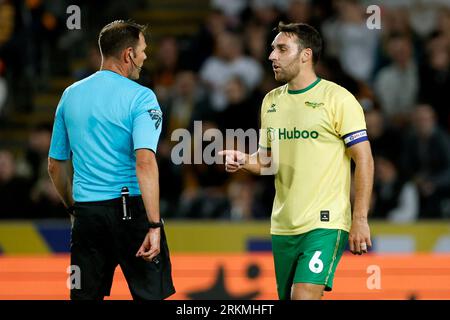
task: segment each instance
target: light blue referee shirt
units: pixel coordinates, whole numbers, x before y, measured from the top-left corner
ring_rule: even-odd
[[[74,200],[79,202],[108,200],[120,197],[121,187],[128,186],[131,195],[140,195],[136,174],[135,163],[136,163],[135,150],[144,148],[149,149],[156,153],[157,145],[161,130],[162,114],[156,97],[153,91],[112,71],[104,70],[97,72],[91,76],[75,83],[66,89],[57,107],[52,136],[49,157],[59,160],[66,160],[72,158],[74,168],[73,195]]]

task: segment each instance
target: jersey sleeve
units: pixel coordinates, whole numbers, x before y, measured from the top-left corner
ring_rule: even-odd
[[[365,119],[363,110],[360,104],[352,94],[348,93],[336,104],[334,119],[334,126],[337,133],[343,140],[347,148],[355,144],[368,140],[368,136],[367,136]]]
[[[155,94],[149,89],[139,93],[136,99],[131,113],[132,119],[132,133],[134,150],[141,149],[149,149],[156,153],[159,137],[161,132],[162,116],[162,112]]]
[[[70,155],[71,151],[67,130],[64,118],[64,106],[68,89],[66,89],[63,94],[58,105],[56,110],[53,128],[50,146],[49,153],[49,157],[58,160],[66,160],[70,159]]]
[[[266,115],[268,107],[269,99],[267,95],[266,95],[263,100],[261,108],[261,125],[259,141],[259,147],[266,149],[271,149],[271,134],[273,134],[271,128],[268,128],[267,125]]]

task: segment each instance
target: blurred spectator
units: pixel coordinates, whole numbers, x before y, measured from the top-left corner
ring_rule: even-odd
[[[0,3],[0,47],[5,43],[11,39],[14,29],[15,8],[11,1],[5,0],[1,0]]]
[[[383,112],[395,123],[401,124],[405,123],[414,107],[418,93],[418,68],[413,58],[412,45],[410,38],[408,36],[400,34],[392,34],[389,39],[388,44],[388,51],[393,63],[381,69],[375,79],[374,88],[381,105]]]
[[[439,13],[437,28],[438,33],[442,33],[447,39],[449,42],[450,40],[450,1],[448,7],[442,7]]]
[[[209,145],[212,140],[209,129],[213,129],[217,130],[216,124],[212,122],[202,122],[202,128],[203,142],[199,144],[194,143],[194,147],[193,151],[191,165],[183,165],[183,184],[184,186],[177,217],[182,218],[203,218],[210,219],[223,217],[227,206],[227,199],[225,182],[229,178],[222,165],[218,164],[218,157],[213,165],[208,165],[203,160],[201,164],[196,164],[194,153],[202,155],[205,147]]]
[[[12,153],[6,150],[0,150],[0,201],[1,205],[0,218],[6,218],[17,219],[30,217],[33,213],[31,209],[30,198],[30,189],[31,185],[29,181],[16,175],[16,171],[14,159]]]
[[[448,99],[450,91],[450,38],[448,38],[442,33],[435,33],[431,38],[427,45],[427,56],[426,63],[422,65],[420,75],[420,100],[429,102],[436,112],[440,124],[445,130],[450,130],[450,112]]]
[[[261,106],[263,98],[264,98],[265,94],[269,92],[279,86],[279,82],[277,82],[274,78],[273,71],[269,72],[271,73],[265,73],[261,83],[256,89],[254,96],[255,96],[257,100],[253,103],[258,103],[260,107]]]
[[[39,85],[44,85],[51,70],[50,60],[52,56],[52,50],[49,48],[53,48],[57,46],[57,41],[61,32],[65,30],[65,28],[61,27],[57,17],[54,12],[50,11],[50,6],[45,1],[39,0],[29,0],[25,2],[28,15],[28,19],[24,19],[28,35],[27,40],[29,46],[32,70],[32,76],[39,76],[39,78],[34,78],[34,83],[38,82]]]
[[[4,113],[4,108],[6,104],[6,101],[8,97],[8,89],[6,80],[3,77],[4,69],[5,67],[3,62],[0,58],[0,119],[1,119]]]
[[[241,13],[246,7],[248,1],[246,0],[211,0],[210,3],[211,3],[211,7],[216,10],[220,10],[222,12],[227,16],[238,17]]]
[[[222,11],[227,20],[227,24],[235,28],[239,26],[242,22],[240,17],[247,5],[247,0],[211,0],[211,7],[216,10]]]
[[[324,57],[319,60],[316,66],[317,75],[323,78],[334,82],[344,87],[357,97],[358,97],[359,86],[359,82],[350,76],[343,70],[339,60],[334,57]]]
[[[47,167],[47,162],[48,152],[50,145],[51,136],[52,128],[51,124],[43,123],[36,126],[32,131],[29,136],[28,141],[28,145],[25,154],[25,160],[28,170],[30,174],[30,178],[33,184],[38,182],[42,178],[48,178]]]
[[[375,52],[378,42],[378,31],[368,29],[366,24],[365,9],[358,0],[338,0],[333,3],[336,5],[337,17],[326,21],[322,24],[322,31],[326,47],[326,55],[334,56],[338,58],[344,71],[357,80],[364,81],[368,81],[371,76],[375,61]]]
[[[223,111],[227,104],[227,100],[225,92],[225,85],[232,77],[237,76],[242,78],[248,90],[252,90],[261,83],[263,72],[261,65],[254,59],[243,54],[243,45],[242,40],[239,35],[228,33],[227,32],[219,35],[216,39],[216,51],[214,55],[206,60],[200,71],[200,78],[211,90],[211,102],[215,111]]]
[[[254,199],[255,197],[255,182],[248,175],[244,174],[241,178],[234,177],[228,185],[227,189],[227,193],[229,202],[229,207],[226,211],[226,217],[232,220],[249,220],[253,219],[259,210],[255,205]]]
[[[179,49],[177,41],[174,37],[165,37],[159,42],[154,60],[155,69],[153,71],[153,85],[159,100],[164,101],[166,100],[175,81],[175,76],[179,68]]]
[[[424,1],[415,1],[414,5],[408,11],[406,8],[402,8],[404,12],[409,12],[410,16],[410,23],[415,32],[422,38],[427,37],[435,28],[438,20],[439,10],[440,10],[439,6],[428,3]]]
[[[250,0],[249,5],[250,13],[251,17],[263,25],[270,30],[275,28],[280,20],[285,20],[280,11],[284,11],[287,7],[287,1],[279,0]]]
[[[383,25],[382,31],[384,36],[388,36],[392,34],[403,34],[408,36],[411,38],[418,36],[411,23],[411,11],[407,6],[401,5],[385,7]]]
[[[11,38],[13,34],[14,28],[14,22],[15,9],[13,5],[8,1],[4,0],[0,0],[0,120],[4,113],[4,109],[8,95],[8,89],[6,81],[4,77],[5,75],[5,63],[2,58],[2,48]]]
[[[171,133],[176,129],[181,128],[185,128],[192,132],[194,120],[210,120],[214,118],[209,104],[209,100],[203,89],[199,84],[197,75],[193,72],[188,70],[184,70],[177,73],[175,77],[175,82],[173,90],[170,92],[166,102],[162,107],[165,118],[165,123],[163,129],[162,136],[170,139]]]
[[[371,212],[371,217],[376,218],[384,218],[392,222],[404,223],[407,222],[413,222],[417,219],[419,211],[419,197],[417,189],[414,183],[406,180],[401,177],[397,167],[393,161],[386,157],[380,156],[374,156],[375,169],[374,190],[373,194],[374,202]]]
[[[371,146],[373,156],[384,155],[396,163],[398,163],[401,159],[402,140],[401,132],[388,124],[380,110],[374,109],[365,112],[365,116],[368,136]]]
[[[164,216],[176,215],[179,197],[182,192],[183,182],[183,166],[176,166],[172,163],[171,154],[173,146],[179,142],[171,142],[171,136],[174,130],[181,128],[188,129],[192,134],[193,130],[194,120],[200,121],[213,118],[207,97],[198,84],[197,76],[194,72],[185,70],[177,73],[173,90],[170,92],[166,103],[161,105],[164,116],[163,127],[161,135],[161,140],[158,149],[158,160],[160,179],[161,213],[168,214]]]
[[[269,59],[268,61],[268,49],[271,47],[268,44],[269,38],[269,33],[266,27],[261,24],[253,20],[248,23],[244,31],[244,41],[246,46],[246,50],[252,58],[256,60],[267,70],[271,71],[271,64]]]
[[[33,39],[27,39],[28,35],[29,18],[25,2],[12,0],[2,0],[0,3],[0,59],[3,63],[4,67],[4,77],[8,83],[9,96],[11,97],[11,104],[14,110],[24,111],[28,111],[32,110],[31,95],[32,90],[31,73],[34,67],[31,57]]]
[[[77,70],[74,72],[74,76],[77,81],[85,78],[89,76],[98,71],[99,71],[101,64],[101,57],[99,49],[97,43],[92,43],[89,48],[86,60],[86,66],[82,68]]]
[[[246,130],[252,128],[256,130],[259,129],[258,122],[258,116],[260,109],[260,104],[252,98],[241,78],[237,77],[233,77],[225,84],[225,92],[228,104],[224,111],[220,115],[218,119],[219,126],[224,134],[226,129],[241,129]]]
[[[402,167],[408,179],[413,179],[417,185],[420,193],[420,218],[437,218],[442,217],[445,213],[443,204],[446,199],[450,198],[450,147],[447,134],[437,125],[435,113],[430,105],[422,104],[415,107],[412,121],[413,127],[410,133],[407,135],[403,152]]]
[[[412,51],[414,55],[414,59],[419,62],[422,58],[423,52],[423,40],[413,28],[410,22],[410,17],[409,10],[401,4],[400,6],[384,7],[382,10],[382,26],[380,40],[377,49],[375,67],[371,76],[373,77],[378,74],[381,69],[393,63],[389,47],[389,43],[393,35],[401,35],[410,39],[412,46]]]
[[[31,194],[32,205],[33,207],[32,211],[34,216],[33,218],[67,218],[67,212],[64,205],[62,203],[56,190],[48,177],[43,177],[36,183],[32,189]]]
[[[206,18],[204,24],[200,26],[199,32],[195,35],[191,41],[190,48],[183,60],[187,60],[190,64],[184,67],[197,71],[198,71],[204,63],[214,52],[215,40],[218,36],[220,34],[227,31],[227,21],[226,17],[221,10],[212,10]]]
[[[311,0],[290,0],[286,12],[287,18],[287,22],[298,23],[308,23],[309,25],[311,18],[311,10],[312,12],[311,4]]]
[[[282,12],[283,12],[287,11],[291,2],[296,0],[248,0],[249,4],[253,8],[257,6],[264,7],[273,7]],[[306,0],[309,1],[311,0]]]
[[[271,213],[274,195],[274,190],[273,177],[259,177],[256,179],[252,174],[241,172],[230,177],[230,181],[227,185],[227,191],[228,203],[223,216],[225,218],[233,220],[241,220],[266,219],[270,217]]]

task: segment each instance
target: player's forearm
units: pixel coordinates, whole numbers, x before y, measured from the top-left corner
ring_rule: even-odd
[[[353,219],[367,219],[372,191],[373,181],[374,167],[373,160],[371,155],[367,155],[356,160],[355,173],[354,179],[355,189],[355,195],[353,213]]]
[[[69,161],[60,161],[50,158],[48,160],[48,172],[51,180],[56,189],[59,196],[62,201],[66,207],[73,205],[74,201],[72,195],[72,183],[73,175]]]
[[[152,222],[160,222],[159,199],[159,174],[157,165],[156,161],[147,162],[136,164],[136,172],[140,189],[147,214],[148,220]]]
[[[258,152],[256,152],[250,155],[246,154],[245,157],[245,164],[243,165],[243,169],[257,175],[260,175],[261,173],[261,165],[259,161]]]
[[[245,163],[243,169],[258,175],[272,175],[276,174],[276,166],[273,165],[272,153],[268,150],[259,148],[258,151],[250,155],[245,154]]]

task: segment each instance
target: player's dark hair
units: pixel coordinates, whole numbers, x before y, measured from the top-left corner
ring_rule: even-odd
[[[297,36],[300,48],[303,49],[310,48],[313,53],[313,64],[316,64],[319,60],[321,55],[323,43],[322,42],[322,38],[319,32],[313,27],[307,24],[303,23],[293,23],[285,24],[281,21],[275,31],[282,32],[289,34]]]
[[[141,32],[145,37],[146,26],[138,24],[132,21],[116,20],[103,27],[99,35],[98,43],[102,56],[107,57],[116,56],[114,57],[119,57],[120,53],[125,49],[131,47],[135,49],[139,41],[139,36]]]

